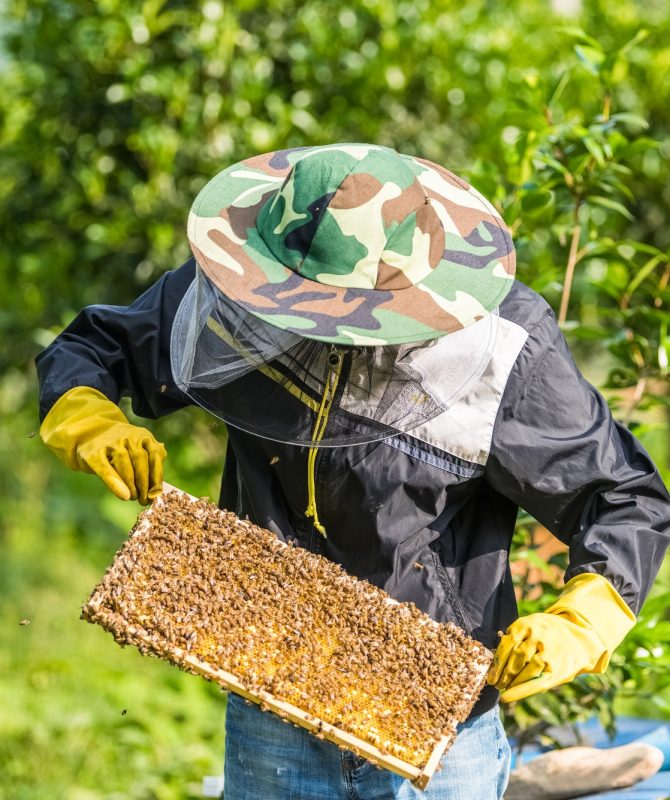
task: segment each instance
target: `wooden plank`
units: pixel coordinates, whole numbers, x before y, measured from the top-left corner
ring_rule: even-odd
[[[420,789],[425,789],[434,773],[438,767],[441,757],[454,738],[445,736],[438,743],[435,747],[420,774],[414,782]]]
[[[297,725],[317,734],[321,734],[329,741],[352,750],[382,767],[389,769],[407,778],[415,780],[422,776],[422,770],[392,755],[383,753],[371,744],[305,712],[292,704],[279,700],[265,691],[257,695],[249,691],[231,674],[217,668],[213,668],[192,656],[186,655],[183,661],[203,675],[214,680],[228,689],[255,703],[267,706],[269,710]]]

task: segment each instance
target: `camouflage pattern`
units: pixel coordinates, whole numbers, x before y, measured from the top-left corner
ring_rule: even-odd
[[[218,174],[200,191],[189,216],[188,235],[197,263],[220,290],[260,319],[306,337],[344,344],[388,344],[429,340],[470,325],[495,309],[513,285],[515,257],[511,236],[494,207],[469,184],[437,164],[372,144],[338,144],[276,151],[239,162]]]

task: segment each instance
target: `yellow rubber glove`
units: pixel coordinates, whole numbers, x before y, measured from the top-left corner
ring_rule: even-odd
[[[69,467],[74,470],[97,474],[114,494],[122,500],[138,499],[144,506],[162,492],[163,467],[166,451],[149,430],[129,423],[117,405],[100,392],[92,388],[83,386],[73,388],[60,397],[48,413],[40,428],[40,436],[47,446]]]
[[[544,612],[521,617],[509,626],[498,646],[487,680],[502,692],[501,702],[513,702],[570,681],[579,674],[590,672],[601,673],[605,671],[612,653],[635,623],[635,616],[608,580],[599,574],[583,573],[571,578],[555,603]]]

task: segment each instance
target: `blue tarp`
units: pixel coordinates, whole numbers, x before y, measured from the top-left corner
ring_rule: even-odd
[[[648,779],[628,788],[614,791],[610,791],[586,796],[580,800],[666,800],[670,795],[670,772],[666,771],[662,771]]]
[[[670,800],[670,724],[664,724],[658,720],[651,720],[620,716],[617,720],[617,737],[611,741],[596,718],[577,727],[585,745],[601,748],[610,748],[630,743],[634,741],[644,741],[661,749],[665,757],[662,771],[649,779],[635,785],[630,788],[584,796],[584,800]],[[517,764],[526,763],[546,751],[548,748],[526,747],[516,760]]]

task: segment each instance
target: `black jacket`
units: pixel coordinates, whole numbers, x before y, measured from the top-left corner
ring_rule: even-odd
[[[304,513],[307,503],[307,447],[279,444],[230,428],[220,505],[343,565],[348,572],[383,588],[398,600],[411,601],[437,621],[454,621],[487,646],[496,647],[498,630],[503,630],[518,616],[507,556],[519,505],[571,548],[566,580],[581,572],[596,572],[608,578],[634,613],[638,612],[661,564],[670,531],[670,499],[654,464],[638,440],[612,417],[603,396],[583,378],[573,361],[550,306],[536,293],[517,280],[499,308],[500,326],[492,361],[475,386],[445,414],[417,430],[370,444],[320,449],[316,463],[316,500],[329,537],[320,536]],[[90,305],[37,359],[43,418],[62,393],[79,384],[94,387],[115,401],[129,394],[136,414],[154,419],[191,403],[172,379],[169,355],[170,325],[182,296],[194,278],[194,260],[166,274],[129,307]],[[472,714],[481,714],[496,703],[497,691],[487,686]]]

